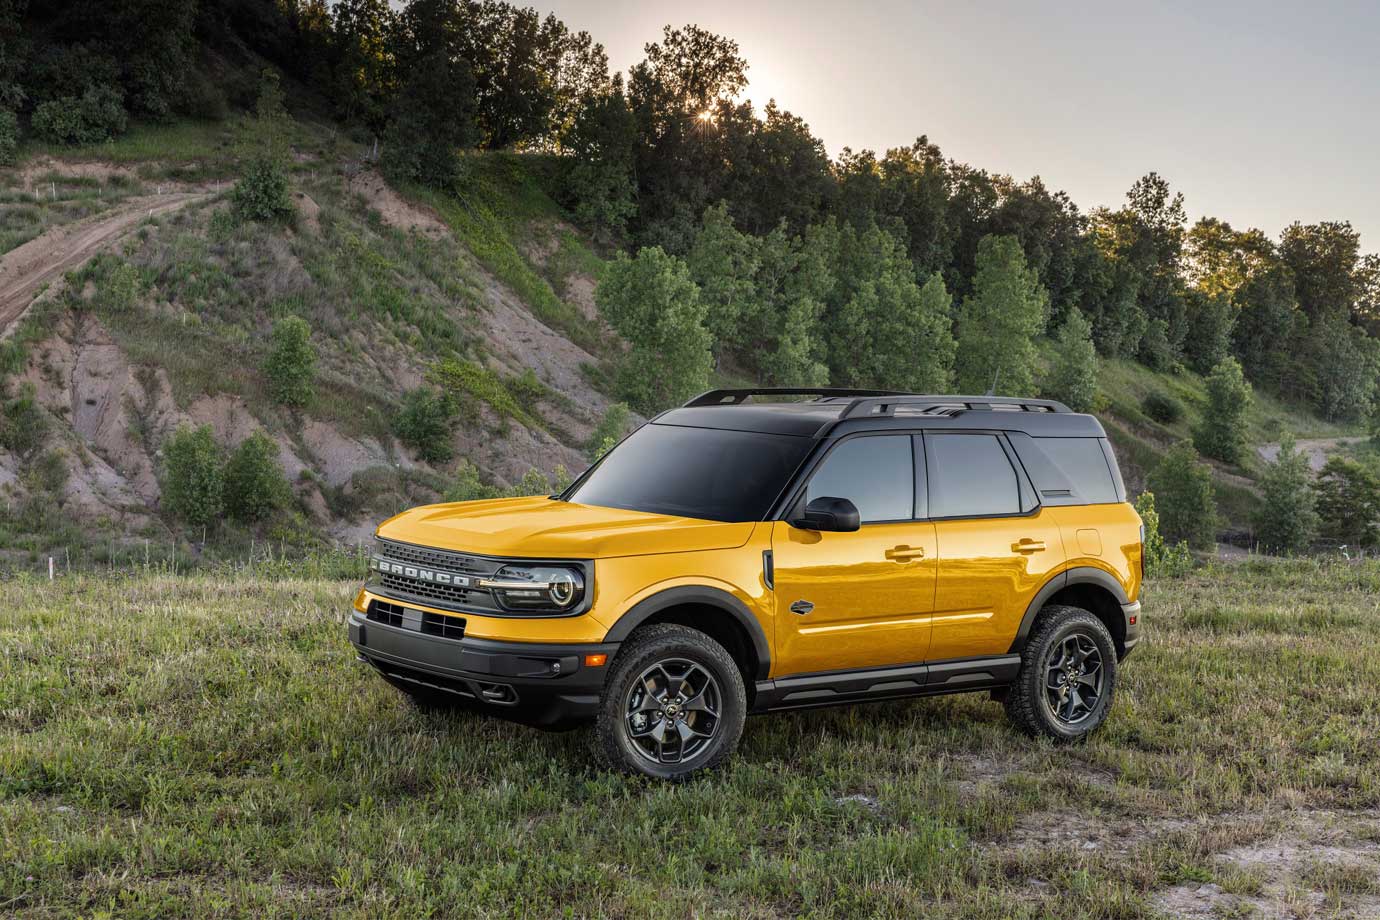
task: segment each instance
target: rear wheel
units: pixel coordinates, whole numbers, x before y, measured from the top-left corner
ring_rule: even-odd
[[[1107,627],[1095,616],[1082,608],[1051,606],[1043,610],[1037,625],[1022,654],[1022,666],[1016,682],[1008,691],[1005,702],[1008,715],[1017,726],[1029,734],[1066,742],[1081,739],[1101,725],[1110,710],[1117,678],[1117,665],[1115,647]]]
[[[606,684],[596,728],[596,750],[609,765],[625,772],[678,781],[722,763],[737,746],[746,716],[746,692],[741,673],[730,655],[719,643],[697,630],[671,623],[639,628],[620,650]]]

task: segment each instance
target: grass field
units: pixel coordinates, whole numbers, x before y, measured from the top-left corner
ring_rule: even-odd
[[[1014,734],[998,705],[974,695],[750,719],[739,754],[724,771],[677,788],[603,773],[589,757],[587,732],[551,735],[472,716],[422,714],[353,660],[342,623],[356,584],[344,581],[147,575],[5,580],[0,594],[0,915],[159,917],[278,916],[921,916],[933,917],[1380,916],[1380,907],[1380,564],[1245,561],[1149,588],[1146,646],[1127,662],[1113,715],[1092,742],[1059,749]]]

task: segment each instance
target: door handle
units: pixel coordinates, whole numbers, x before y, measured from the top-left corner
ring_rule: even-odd
[[[925,555],[925,550],[921,547],[911,547],[908,545],[902,544],[885,551],[885,557],[890,560],[900,562],[904,562],[916,559],[922,559]]]
[[[1010,546],[1013,552],[1025,554],[1044,551],[1046,547],[1045,541],[1028,538],[1023,538]]]

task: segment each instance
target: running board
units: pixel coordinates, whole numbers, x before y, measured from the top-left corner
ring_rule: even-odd
[[[828,672],[795,676],[757,682],[753,712],[817,707],[998,688],[1012,684],[1021,668],[1020,656],[1008,655],[934,662],[926,664],[884,668]]]

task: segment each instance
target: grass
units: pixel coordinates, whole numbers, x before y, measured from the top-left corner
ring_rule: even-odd
[[[474,716],[422,714],[353,660],[342,622],[357,583],[320,574],[114,575],[0,581],[0,911],[22,916],[716,916],[1149,917],[1166,887],[1213,880],[1231,890],[1256,891],[1259,881],[1222,865],[1212,853],[1290,829],[1298,817],[1380,806],[1380,611],[1380,564],[1251,561],[1149,586],[1145,646],[1126,664],[1114,714],[1086,746],[1058,749],[1014,734],[997,705],[972,695],[751,719],[737,757],[722,771],[677,788],[605,773],[589,758],[587,733],[551,735]],[[1296,883],[1343,902],[1372,885],[1359,873],[1314,869]],[[1062,827],[1123,828],[1116,840],[1089,848],[1067,842]]]
[[[145,192],[139,183],[118,175],[104,181],[86,177],[74,177],[51,174],[35,177],[32,188],[26,188],[9,176],[0,187],[0,256],[56,227],[76,222],[109,209],[130,197]]]

